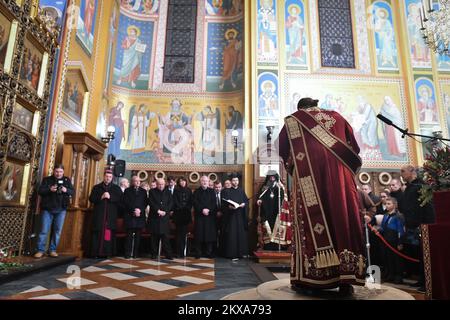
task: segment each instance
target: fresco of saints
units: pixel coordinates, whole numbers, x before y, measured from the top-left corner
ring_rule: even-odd
[[[411,3],[408,7],[408,11],[407,24],[408,32],[411,44],[412,54],[412,59],[417,62],[429,61],[429,50],[423,40],[419,27],[421,24],[420,9],[420,5],[417,3]]]
[[[258,17],[257,15],[259,36],[258,39],[258,55],[262,61],[277,61],[276,50],[277,46],[276,33],[276,23],[275,10],[273,6],[273,0],[260,0],[260,7],[258,11]]]
[[[139,38],[141,31],[137,26],[129,26],[127,29],[128,36],[123,40],[121,46],[124,50],[123,57],[122,66],[120,70],[120,74],[117,83],[119,86],[123,82],[130,83],[131,87],[134,88],[136,87],[136,82],[141,74],[141,67],[142,57],[146,49],[146,45],[141,42]]]
[[[115,127],[115,137],[109,144],[109,153],[116,155],[116,156],[120,154],[120,147],[122,140],[125,140],[124,127],[124,122],[121,111],[124,107],[124,103],[121,101],[119,101],[116,106],[110,109],[109,118],[109,122],[108,120],[109,125]]]
[[[444,109],[446,113],[447,126],[448,130],[448,135],[450,135],[450,94],[446,93],[444,93],[443,101]]]
[[[261,90],[262,92],[259,98],[259,116],[262,117],[269,118],[278,117],[277,113],[278,109],[278,98],[275,92],[275,87],[274,83],[270,80],[265,80],[261,85]]]
[[[304,23],[301,17],[300,18],[301,9],[298,5],[292,4],[294,5],[290,5],[288,9],[289,15],[286,21],[286,27],[289,37],[289,48],[287,54],[288,55],[287,62],[290,63],[296,60],[304,61],[303,56],[304,52],[303,51],[304,28]]]
[[[294,92],[292,95],[292,97],[289,103],[289,108],[286,115],[287,116],[297,111],[298,109],[298,103],[301,98],[301,96],[298,92]]]
[[[230,80],[232,88],[236,88],[236,84],[234,80],[237,71],[242,63],[242,54],[241,56],[242,43],[236,38],[238,33],[236,29],[228,29],[225,34],[226,44],[223,51],[223,73],[221,81],[219,85],[219,89],[223,90],[226,81]]]
[[[335,100],[332,94],[326,94],[325,99],[325,100],[320,106],[321,109],[329,111],[337,111],[337,108]]]
[[[396,129],[392,126],[388,125],[383,122],[383,130],[387,145],[387,149],[389,154],[395,156],[403,157],[406,152],[406,145],[405,141],[402,137],[402,133]],[[403,118],[401,112],[394,102],[390,96],[384,96],[384,102],[380,110],[380,114],[391,120],[395,125],[399,127],[403,127],[404,123]]]
[[[169,113],[164,116],[158,114],[159,121],[158,122],[159,130],[158,132],[160,140],[160,147],[163,149],[164,153],[171,153],[173,157],[171,158],[176,162],[191,163],[192,155],[192,136],[193,132],[192,127],[192,117],[188,117],[181,109],[182,105],[178,99],[174,99],[171,103],[171,109]]]
[[[375,17],[374,30],[378,36],[381,62],[381,67],[387,66],[396,67],[397,65],[395,61],[394,62],[395,44],[394,29],[389,19],[389,15],[388,11],[384,8],[377,8],[375,13]]]
[[[3,198],[7,201],[13,201],[16,197],[17,194],[18,196],[18,189],[19,181],[17,181],[19,176],[20,176],[20,169],[14,165],[12,166],[8,166],[6,167],[6,171],[4,174],[3,184],[4,184],[3,188],[2,193]]]
[[[418,102],[419,118],[421,123],[438,123],[438,113],[436,105],[433,96],[432,89],[427,85],[421,85],[418,89],[418,93],[419,97]]]
[[[363,152],[362,159],[373,160],[382,160],[382,156],[379,149],[378,128],[378,124],[376,116],[374,109],[371,104],[365,101],[363,97],[359,96],[358,99],[359,102],[358,107],[358,112],[361,116],[362,123],[360,131],[362,145],[360,145]]]
[[[95,11],[95,0],[86,0],[86,4],[84,12],[84,26],[85,28],[83,36],[88,36],[92,33],[92,29],[94,21],[93,22]]]
[[[134,106],[130,109],[129,120],[129,127],[128,142],[130,143],[131,147],[133,153],[140,153],[145,151],[146,144],[147,140],[147,130],[150,125],[150,120],[151,116],[150,112],[145,113],[145,105],[141,104],[136,113],[136,107]]]
[[[213,112],[211,106],[207,105],[203,110],[200,114],[199,112],[197,119],[201,121],[202,127],[202,152],[204,163],[205,161],[205,156],[215,157],[215,150],[220,147],[220,112],[219,108],[216,108],[215,112]]]

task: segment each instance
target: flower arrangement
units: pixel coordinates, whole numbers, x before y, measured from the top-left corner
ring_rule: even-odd
[[[446,146],[446,147],[434,149],[430,154],[426,156],[426,160],[423,166],[422,178],[424,183],[420,191],[421,195],[419,199],[422,206],[433,201],[433,192],[450,190],[450,147]]]
[[[15,255],[13,251],[12,247],[8,247],[4,248],[0,248],[0,274],[7,273],[12,270],[16,270],[24,268],[24,267],[27,268],[28,266],[23,264],[23,263],[14,262]]]

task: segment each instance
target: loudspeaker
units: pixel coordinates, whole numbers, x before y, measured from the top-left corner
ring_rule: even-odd
[[[114,176],[119,177],[123,177],[125,173],[126,167],[126,162],[123,160],[118,159],[120,160],[115,160],[114,171]]]

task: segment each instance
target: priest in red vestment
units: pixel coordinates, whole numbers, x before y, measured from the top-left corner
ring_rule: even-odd
[[[279,153],[293,179],[291,194],[291,211],[293,215],[293,251],[291,259],[291,284],[294,289],[329,289],[339,287],[339,291],[345,294],[353,292],[352,284],[364,285],[366,268],[365,264],[362,221],[359,215],[357,190],[354,178],[362,163],[358,155],[359,148],[350,125],[340,114],[334,111],[325,111],[317,107],[318,100],[303,97],[298,104],[298,111],[285,118],[285,124],[279,136]]]

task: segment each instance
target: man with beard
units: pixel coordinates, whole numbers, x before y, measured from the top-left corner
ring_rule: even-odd
[[[257,202],[260,212],[260,232],[265,250],[277,250],[286,245],[290,244],[290,237],[291,233],[287,200],[284,188],[280,182],[280,178],[277,172],[271,170],[267,173],[265,181],[260,191]]]

